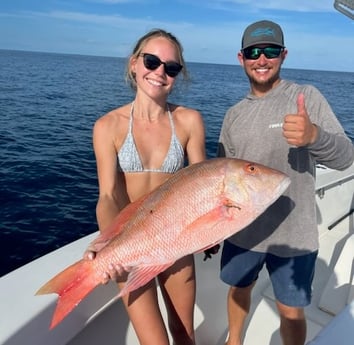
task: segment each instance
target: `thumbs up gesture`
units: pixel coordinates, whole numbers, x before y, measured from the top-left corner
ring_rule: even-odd
[[[317,137],[317,127],[311,122],[305,106],[305,99],[304,94],[300,93],[297,99],[297,114],[289,114],[284,117],[283,128],[283,135],[290,146],[291,145],[299,147],[314,143]]]

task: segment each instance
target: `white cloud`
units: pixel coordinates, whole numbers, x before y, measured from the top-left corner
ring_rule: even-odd
[[[111,4],[125,4],[140,3],[149,0],[83,0],[89,3],[94,3]]]
[[[259,10],[283,10],[299,12],[328,12],[333,11],[333,1],[329,0],[312,0],[270,0],[266,1],[262,0],[217,0],[213,1],[203,1],[203,4],[216,7],[227,9],[231,9],[230,6],[235,5],[240,5],[244,8],[249,8],[249,11],[253,12]]]

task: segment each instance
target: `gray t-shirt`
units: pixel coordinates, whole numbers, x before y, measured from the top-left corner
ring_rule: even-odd
[[[228,239],[232,243],[244,248],[262,252],[267,252],[284,257],[290,257],[318,250],[318,235],[315,196],[315,164],[320,163],[334,169],[342,170],[350,166],[354,159],[354,147],[349,138],[345,135],[344,131],[325,98],[315,87],[308,85],[300,85],[283,80],[274,88],[263,97],[257,97],[251,94],[228,110],[224,119],[219,140],[221,149],[218,154],[257,162],[284,172],[291,178],[291,184],[284,194],[247,228]],[[318,138],[314,144],[304,147],[293,147],[288,144],[282,134],[282,125],[285,114],[297,114],[297,98],[299,93],[303,93],[305,97],[305,105],[311,120],[318,128]]]

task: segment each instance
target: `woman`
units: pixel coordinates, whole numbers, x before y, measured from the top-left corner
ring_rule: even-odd
[[[179,41],[171,34],[163,30],[158,29],[145,34],[137,43],[129,59],[126,74],[128,80],[136,92],[135,99],[130,103],[113,110],[97,120],[94,126],[93,140],[96,159],[99,185],[99,197],[96,210],[99,228],[102,233],[121,210],[129,203],[148,193],[168,179],[171,175],[184,166],[185,155],[190,165],[205,159],[205,137],[203,121],[200,112],[182,106],[168,103],[167,99],[173,88],[177,76],[181,71],[186,78],[187,73]],[[175,345],[184,345],[195,344],[193,317],[195,297],[195,280],[194,259],[192,255],[183,258],[157,277],[167,309],[169,329]],[[145,286],[123,297],[124,303],[141,345],[169,345],[168,337],[158,304],[155,279]],[[120,267],[112,268],[106,276],[116,281],[120,272]],[[125,282],[119,282],[120,289]]]

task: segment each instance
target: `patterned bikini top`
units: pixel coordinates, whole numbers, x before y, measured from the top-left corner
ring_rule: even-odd
[[[175,130],[172,115],[167,104],[167,108],[168,114],[170,122],[172,135],[171,136],[170,146],[163,163],[160,168],[152,169],[145,169],[142,164],[139,154],[137,150],[133,135],[133,114],[134,104],[132,104],[130,115],[128,131],[126,138],[118,153],[120,171],[129,173],[136,172],[149,172],[174,173],[184,167],[184,150],[175,132]]]

